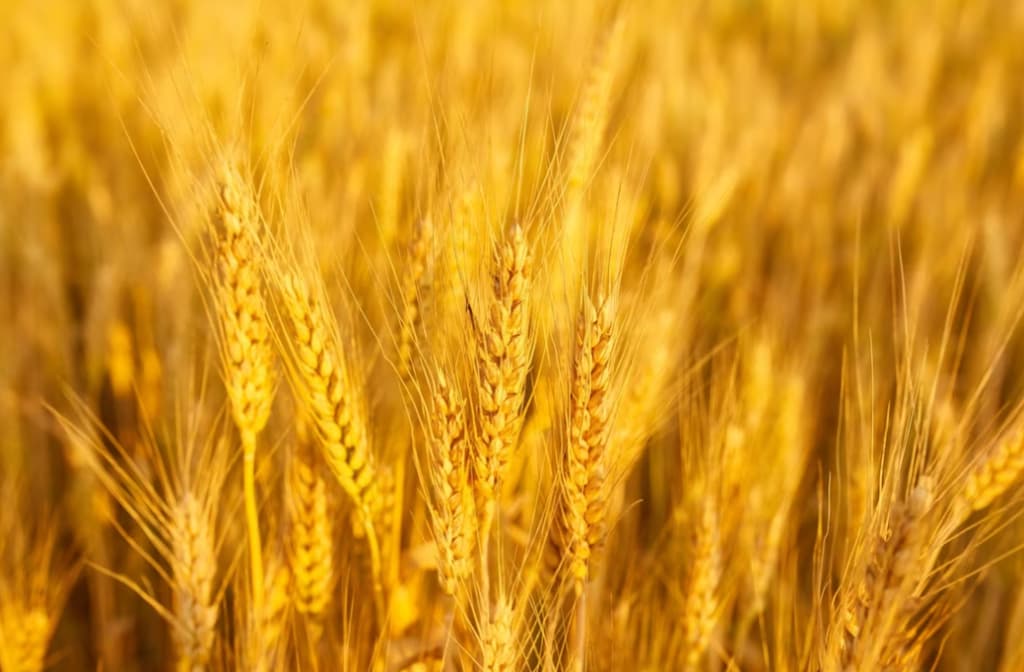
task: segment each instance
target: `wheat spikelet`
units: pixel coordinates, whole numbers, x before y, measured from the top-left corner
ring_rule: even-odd
[[[999,440],[984,461],[980,463],[969,473],[964,486],[960,492],[954,505],[954,510],[962,515],[966,515],[973,511],[978,511],[986,508],[1016,482],[1024,470],[1024,428],[1018,428],[1013,432]]]
[[[173,633],[178,656],[177,669],[182,672],[197,672],[207,669],[215,640],[218,609],[214,597],[214,583],[216,572],[216,560],[212,524],[198,499],[186,492],[175,507],[170,532],[173,556],[171,562],[174,591],[174,607],[176,626]]]
[[[492,277],[492,295],[488,304],[483,328],[476,333],[476,350],[481,433],[474,461],[473,477],[478,511],[482,516],[482,534],[486,536],[492,506],[498,494],[502,477],[519,433],[525,390],[525,382],[531,355],[529,332],[530,257],[524,233],[518,224],[512,227],[508,237],[499,247],[495,255]]]
[[[320,621],[330,598],[333,554],[332,529],[326,485],[319,473],[319,464],[315,458],[305,424],[300,422],[297,432],[295,448],[290,466],[288,497],[290,519],[289,558],[293,580],[294,601],[298,612],[309,617],[313,640],[319,639]]]
[[[711,640],[718,610],[718,593],[722,570],[721,565],[721,548],[718,517],[714,502],[708,501],[704,503],[696,531],[695,551],[690,569],[683,618],[686,669],[696,670]]]
[[[435,537],[439,560],[439,577],[443,590],[450,595],[455,595],[459,583],[471,573],[471,554],[475,532],[475,518],[472,492],[469,485],[467,436],[464,400],[457,389],[450,385],[443,374],[439,374],[433,402],[431,437],[433,443],[432,458],[434,487],[438,502],[434,515]]]
[[[403,277],[400,322],[398,342],[398,372],[400,377],[407,378],[410,372],[417,330],[421,315],[421,289],[427,269],[429,251],[432,240],[433,228],[430,218],[423,218],[417,225],[410,246],[406,271]]]
[[[560,508],[555,530],[551,538],[550,563],[564,566],[578,596],[589,578],[592,555],[603,539],[606,491],[607,453],[611,407],[611,360],[614,343],[612,308],[609,300],[601,300],[595,305],[588,297],[578,318],[571,390],[568,445],[560,485]]]

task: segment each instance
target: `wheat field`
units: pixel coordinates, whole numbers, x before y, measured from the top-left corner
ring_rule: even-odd
[[[0,492],[0,672],[205,670],[820,672],[1024,670],[1024,87],[1024,3],[1014,0],[516,0],[448,1],[337,0],[8,0],[0,3]]]

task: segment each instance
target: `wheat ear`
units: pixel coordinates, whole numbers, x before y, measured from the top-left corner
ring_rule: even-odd
[[[619,59],[623,28],[623,19],[619,16],[611,25],[592,64],[573,125],[573,137],[570,149],[567,177],[570,201],[577,197],[591,176],[596,163],[606,127],[613,82]]]
[[[469,484],[465,403],[458,390],[440,373],[434,393],[431,428],[433,480],[437,503],[434,513],[435,539],[439,560],[439,576],[442,588],[448,595],[455,595],[458,586],[471,572],[471,554],[476,524],[472,494]]]
[[[4,671],[19,672],[39,672],[43,670],[45,656],[53,625],[46,610],[39,607],[27,607],[19,602],[0,604],[0,662]]]
[[[371,569],[378,597],[382,589],[380,548],[375,523],[382,506],[377,480],[377,472],[369,446],[366,421],[360,390],[352,382],[342,350],[328,321],[326,310],[314,299],[305,283],[296,276],[286,276],[282,286],[285,308],[291,325],[293,353],[298,374],[299,397],[314,422],[326,462],[332,474],[354,504],[370,550]]]
[[[569,150],[566,178],[566,184],[563,244],[566,250],[577,253],[582,243],[583,224],[581,212],[586,185],[592,178],[599,159],[606,128],[614,79],[620,58],[623,29],[623,19],[619,16],[610,27],[591,66],[573,123],[573,135]]]
[[[569,575],[578,596],[589,578],[591,557],[603,538],[605,510],[605,481],[611,406],[611,360],[614,340],[611,305],[606,299],[595,305],[588,298],[578,321],[570,400],[569,441],[563,477],[560,482],[562,491],[562,542]]]
[[[213,648],[218,612],[214,591],[215,576],[217,567],[213,525],[210,512],[205,510],[196,497],[186,492],[174,507],[170,530],[172,575],[174,587],[174,608],[176,619],[174,639],[178,654],[177,669],[181,672],[197,672],[207,669]]]
[[[219,212],[220,227],[216,263],[217,311],[222,335],[227,385],[234,420],[242,438],[245,507],[249,538],[254,601],[258,606],[262,601],[263,574],[258,516],[255,487],[255,458],[257,438],[269,419],[274,392],[273,358],[265,309],[261,293],[261,281],[257,262],[257,217],[255,201],[248,186],[234,169],[226,167],[221,178]]]
[[[866,558],[862,572],[855,585],[845,591],[842,597],[842,623],[833,626],[830,660],[825,666],[826,671],[871,669],[882,664],[888,670],[913,649],[912,637],[906,630],[918,603],[914,597],[915,589],[927,576],[918,576],[924,552],[926,527],[922,520],[931,508],[934,496],[934,485],[931,478],[922,476],[906,500],[895,505],[888,523],[876,536]]]
[[[683,618],[686,670],[696,670],[708,647],[713,633],[718,605],[717,595],[721,574],[721,558],[719,522],[714,502],[705,501],[696,531],[695,551],[690,570]]]
[[[986,457],[969,473],[963,488],[959,493],[953,507],[958,514],[965,516],[974,511],[979,511],[988,507],[993,501],[1004,493],[1020,476],[1024,469],[1024,427],[1020,427],[1013,432],[1001,438]]]
[[[312,449],[307,427],[301,422],[296,433],[295,451],[291,461],[289,475],[288,501],[290,518],[289,557],[293,579],[294,595],[297,611],[308,617],[312,641],[318,641],[322,630],[321,618],[329,601],[333,562],[332,526],[328,504],[326,484],[320,475],[320,468]]]
[[[481,635],[481,668],[483,672],[512,672],[516,665],[516,654],[513,610],[507,600],[502,598],[494,605],[493,612]]]
[[[243,655],[245,663],[244,668],[256,672],[269,672],[282,669],[283,640],[290,594],[291,573],[281,554],[272,552],[269,556],[264,590],[266,598],[259,610],[254,607],[245,613],[243,624],[245,635]]]
[[[526,378],[531,354],[529,339],[529,312],[527,304],[530,288],[530,256],[524,233],[517,223],[496,252],[492,276],[492,295],[488,303],[484,326],[476,332],[476,348],[481,434],[473,466],[473,475],[478,513],[481,517],[481,536],[485,545],[495,502],[510,454],[516,444],[522,417]]]
[[[398,343],[398,373],[401,378],[406,379],[410,374],[417,330],[421,317],[421,294],[423,282],[427,269],[430,246],[432,242],[433,229],[430,218],[425,218],[417,225],[410,244],[406,272],[403,278],[401,301],[401,310]]]

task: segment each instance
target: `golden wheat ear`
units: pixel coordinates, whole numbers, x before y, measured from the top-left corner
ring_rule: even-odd
[[[217,564],[215,535],[210,514],[192,493],[186,493],[174,504],[169,531],[172,550],[171,575],[175,586],[173,608],[177,623],[172,635],[178,654],[178,669],[193,671],[206,669],[212,657],[218,617],[218,606],[216,595]]]
[[[234,420],[240,434],[243,451],[243,482],[254,598],[258,604],[262,602],[263,573],[255,476],[257,441],[269,418],[275,390],[274,355],[269,336],[269,327],[263,294],[258,240],[260,221],[255,197],[249,184],[233,166],[225,164],[218,179],[219,200],[214,231],[216,245],[214,282],[216,313],[226,382]]]
[[[133,521],[139,534],[153,545],[151,550],[131,538],[125,526],[118,526],[132,548],[167,586],[171,599],[162,601],[162,594],[134,576],[120,574],[113,568],[95,566],[96,571],[111,577],[133,590],[168,623],[178,669],[207,670],[216,650],[220,606],[225,588],[225,573],[219,563],[225,532],[218,522],[233,506],[224,486],[228,473],[229,458],[223,424],[216,421],[207,426],[196,418],[190,418],[191,426],[177,426],[175,435],[163,444],[150,435],[135,449],[139,452],[133,459],[126,453],[86,410],[81,426],[61,418],[69,440],[106,490]]]
[[[21,672],[42,672],[45,666],[47,652],[71,586],[78,574],[79,564],[61,552],[57,545],[60,532],[57,519],[45,513],[29,512],[23,505],[20,490],[2,482],[6,505],[0,511],[0,621],[0,669]]]
[[[894,505],[888,521],[880,521],[864,549],[858,573],[843,582],[839,610],[830,628],[825,670],[872,669],[910,669],[916,665],[915,656],[921,652],[911,623],[920,604],[915,596],[916,588],[928,577],[924,563],[932,529],[923,519],[932,509],[934,498],[934,482],[929,476],[922,476],[907,497]]]
[[[306,617],[310,636],[314,644],[321,638],[325,612],[330,602],[330,594],[333,581],[333,527],[326,484],[321,474],[320,462],[313,448],[313,438],[304,422],[299,422],[297,428],[288,475],[287,501],[289,514],[289,558],[293,580],[294,601],[297,611]]]
[[[234,606],[237,635],[234,654],[239,668],[259,672],[274,672],[286,668],[289,653],[287,624],[289,617],[292,575],[284,554],[272,544],[266,551],[267,562],[263,590],[265,599],[258,608],[253,600],[237,599]],[[240,598],[247,593],[248,583],[238,582],[236,594]]]
[[[333,320],[319,295],[313,293],[304,279],[294,273],[280,276],[280,289],[288,332],[287,342],[293,370],[291,380],[299,404],[310,419],[328,469],[355,507],[358,531],[365,536],[370,553],[371,572],[380,614],[384,613],[383,597],[384,583],[380,542],[386,535],[387,498],[383,488],[385,484],[369,442],[368,422],[362,388],[355,383]]]
[[[983,459],[969,471],[963,487],[958,493],[953,505],[954,515],[961,518],[975,511],[980,511],[988,507],[1014,484],[1024,472],[1024,423],[1009,432],[998,440]]]
[[[514,612],[512,607],[504,597],[496,602],[480,636],[481,656],[481,669],[485,672],[511,672],[517,668],[516,634],[514,624]]]
[[[441,373],[437,377],[432,403],[430,421],[430,479],[436,502],[431,508],[438,559],[438,573],[442,589],[450,596],[455,596],[460,586],[472,572],[472,552],[476,531],[476,520],[469,473],[468,439],[464,399],[456,387]]]
[[[614,346],[613,315],[610,302],[601,298],[596,305],[588,297],[583,306],[577,324],[570,394],[568,442],[558,483],[559,507],[548,556],[550,568],[563,567],[568,581],[577,595],[581,594],[590,575],[593,554],[603,540],[606,494],[605,479],[608,467],[607,443],[609,438],[611,413],[612,351]]]
[[[431,247],[434,243],[434,228],[428,216],[418,222],[410,242],[406,270],[402,278],[402,286],[399,322],[397,370],[400,377],[404,380],[408,378],[412,372],[413,361],[417,346],[417,332],[421,326],[424,283],[430,261]]]
[[[711,642],[719,609],[718,600],[722,570],[720,531],[716,504],[712,501],[704,501],[695,533],[694,552],[690,569],[682,624],[686,649],[685,660],[687,670],[697,670]]]
[[[481,543],[486,546],[502,479],[512,451],[517,446],[525,395],[525,384],[532,354],[529,301],[531,288],[531,264],[528,246],[523,228],[517,224],[497,249],[492,268],[492,285],[483,322],[476,334],[477,386],[480,432],[474,455],[472,475],[480,524]]]

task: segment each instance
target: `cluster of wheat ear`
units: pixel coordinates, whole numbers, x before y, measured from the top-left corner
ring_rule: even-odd
[[[0,672],[218,670],[844,672],[1024,670],[1024,327],[1024,0],[612,0],[433,2],[50,0],[5,3],[0,20],[0,514]]]

